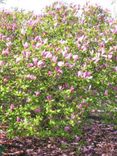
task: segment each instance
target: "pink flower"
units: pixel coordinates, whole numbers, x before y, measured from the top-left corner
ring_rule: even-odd
[[[20,122],[21,120],[18,116],[16,119],[17,122]]]
[[[82,77],[83,73],[82,71],[78,71],[77,75],[78,77]]]
[[[9,47],[12,45],[12,41],[11,43],[10,41],[6,43],[6,46]]]
[[[23,51],[22,53],[25,58],[29,58],[31,54],[30,50],[29,52]]]
[[[9,81],[10,77],[9,76],[5,76],[3,79],[3,82],[6,83]]]
[[[34,66],[33,63],[29,63],[27,66],[28,68],[29,66],[29,68]]]
[[[64,131],[68,132],[68,130],[69,132],[71,128],[70,127],[70,126],[65,126],[64,129]]]
[[[80,141],[81,138],[80,137],[76,135],[75,138],[76,143],[77,142]]]
[[[72,53],[68,53],[70,54],[66,54],[65,59],[69,60],[70,59],[72,58]]]
[[[63,61],[59,61],[58,64],[59,68],[60,67],[64,66],[64,62]]]
[[[84,45],[80,48],[84,51],[88,50],[87,49],[87,46],[85,45]]]
[[[40,91],[35,91],[35,96],[40,96]]]
[[[36,80],[36,76],[30,74],[26,76],[27,79],[32,80]]]
[[[104,95],[107,96],[108,96],[108,90],[105,90]]]
[[[117,65],[115,68],[114,66],[114,71],[117,72]]]
[[[40,113],[41,111],[41,109],[39,108],[37,108],[33,111],[36,113]]]
[[[12,30],[14,31],[17,27],[16,23],[13,23],[12,26]]]
[[[67,62],[66,61],[65,66],[71,69],[72,68],[76,65],[75,64],[71,64]]]
[[[114,34],[117,34],[117,27],[116,25],[115,29],[112,30],[113,35]]]
[[[23,45],[25,49],[26,48],[27,49],[29,45],[28,44],[26,41]]]
[[[4,61],[0,60],[0,67],[1,67],[6,63]]]
[[[52,56],[51,52],[47,52],[45,58],[50,58],[51,60]]]
[[[74,91],[75,90],[73,86],[70,87],[70,92],[73,93]]]
[[[82,36],[78,38],[78,42],[82,42],[85,37],[83,34]]]
[[[40,36],[36,36],[34,40],[35,41],[41,41],[41,37]]]
[[[75,62],[76,61],[78,60],[78,55],[74,55],[72,56]]]
[[[36,66],[38,62],[38,58],[33,58],[32,61],[33,59],[33,64]]]
[[[111,59],[113,55],[113,53],[109,53],[108,55],[108,59]]]
[[[14,104],[11,104],[10,106],[10,110],[13,111],[15,107]]]
[[[21,59],[21,57],[17,57],[16,59],[16,63],[19,63]]]
[[[49,101],[52,100],[52,96],[50,95],[49,95],[45,98]]]
[[[67,89],[68,88],[68,84],[66,83],[63,84],[63,89]]]
[[[60,84],[60,86],[58,86],[59,90],[63,90],[63,88]]]
[[[55,63],[56,63],[58,58],[55,56],[53,56],[51,60]]]
[[[62,74],[64,72],[59,68],[61,67],[55,67],[55,71],[59,74]]]
[[[83,103],[79,104],[78,108],[80,109],[84,106],[81,104]]]
[[[9,51],[8,48],[2,51],[2,55],[8,56],[9,55]]]
[[[38,67],[44,67],[45,66],[45,62],[41,60],[39,60],[37,64]]]
[[[106,47],[105,46],[105,43],[103,42],[101,42],[99,46],[102,48]]]
[[[89,78],[90,77],[91,79],[91,72],[84,72],[83,74],[83,78]]]
[[[51,76],[52,74],[52,72],[50,71],[48,71],[48,76]]]
[[[36,49],[40,48],[42,44],[43,43],[37,43],[35,46]]]
[[[63,57],[67,56],[67,51],[63,51],[61,52],[63,56]]]
[[[52,56],[52,53],[47,51],[44,51],[40,54],[45,58],[50,58],[51,60]]]

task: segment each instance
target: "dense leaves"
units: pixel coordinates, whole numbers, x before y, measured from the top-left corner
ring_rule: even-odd
[[[19,135],[26,136],[39,136],[43,137],[56,136],[73,137],[78,134],[81,134],[79,130],[81,125],[88,113],[97,109],[102,109],[105,111],[111,111],[116,118],[117,107],[116,106],[116,94],[117,88],[116,84],[117,68],[116,64],[117,58],[116,54],[117,50],[117,33],[116,20],[112,19],[109,14],[98,6],[85,6],[83,9],[75,6],[68,6],[64,4],[55,3],[50,7],[46,8],[45,12],[41,15],[35,15],[31,13],[13,12],[4,11],[0,12],[0,119],[2,123],[8,126],[8,135],[11,137]]]

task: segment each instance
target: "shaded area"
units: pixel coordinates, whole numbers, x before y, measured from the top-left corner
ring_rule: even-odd
[[[0,136],[0,152],[1,150],[3,156],[14,156],[12,155],[19,156],[68,156],[98,156],[102,155],[111,156],[116,156],[117,154],[117,127],[114,125],[101,123],[100,121],[91,121],[91,123],[83,125],[83,135],[79,137],[76,137],[74,140],[70,141],[64,138],[58,138],[38,139],[34,137],[33,138],[29,137],[23,138],[16,138],[11,140],[6,138],[6,135],[4,131],[1,131]]]

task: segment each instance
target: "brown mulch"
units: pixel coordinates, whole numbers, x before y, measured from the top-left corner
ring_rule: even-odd
[[[19,138],[17,137],[11,140],[7,138],[5,133],[2,129],[0,132],[0,151],[3,151],[1,156],[117,156],[117,129],[115,129],[113,125],[104,124],[98,121],[96,121],[91,124],[85,124],[83,130],[84,135],[75,139],[71,141],[67,141],[66,139],[62,138],[55,139],[53,138],[44,139],[40,139],[33,137]]]

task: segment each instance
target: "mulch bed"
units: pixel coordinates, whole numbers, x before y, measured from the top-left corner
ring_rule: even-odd
[[[21,138],[16,137],[16,138],[11,140],[7,138],[5,132],[1,130],[0,133],[0,152],[1,152],[0,156],[117,156],[117,129],[115,129],[113,125],[104,124],[99,121],[96,121],[91,124],[85,124],[83,128],[83,136],[79,137],[72,141],[67,141],[67,140],[63,138],[53,139],[55,138],[41,139],[41,140],[34,137],[32,139],[31,137]]]

